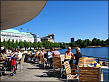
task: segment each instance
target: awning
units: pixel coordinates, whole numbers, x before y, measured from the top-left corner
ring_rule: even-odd
[[[34,1],[36,0],[30,1],[27,0],[26,2],[25,0],[21,1],[17,1],[11,0],[13,1],[9,0],[11,1],[5,0],[4,1],[2,0],[1,3],[1,30],[11,28],[16,27],[25,23],[31,20],[37,16],[39,14],[46,4],[47,1],[44,0],[40,1],[42,0],[38,0]]]

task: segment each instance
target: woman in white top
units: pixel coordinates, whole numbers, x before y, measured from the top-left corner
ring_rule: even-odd
[[[74,59],[74,56],[72,52],[71,51],[71,47],[68,47],[66,52],[65,53],[65,62],[67,60],[71,63],[72,63],[72,59]]]

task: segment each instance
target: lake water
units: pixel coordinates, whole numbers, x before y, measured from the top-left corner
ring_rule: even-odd
[[[109,47],[97,47],[93,48],[81,48],[81,54],[84,55],[98,57],[105,58],[109,58]],[[58,52],[59,50],[61,54],[63,54],[68,50],[66,49],[59,49]],[[74,48],[70,50],[74,53],[73,54],[77,53],[75,52],[75,48]]]
[[[97,47],[93,48],[81,48],[81,54],[84,55],[98,57],[105,58],[109,58],[109,47]],[[102,70],[103,74],[103,81],[109,81],[109,69],[104,69]],[[59,50],[61,54],[66,54],[64,53],[68,50],[66,49],[59,49],[58,52]],[[75,52],[75,48],[74,48],[70,50],[74,53],[73,54],[77,53]]]

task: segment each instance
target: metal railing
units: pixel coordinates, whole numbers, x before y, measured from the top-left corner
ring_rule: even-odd
[[[109,62],[109,58],[96,57],[92,56],[82,55],[84,57],[90,57],[95,58],[98,63],[100,63],[100,61],[106,62],[104,61]]]
[[[109,62],[109,58],[96,57],[94,56],[82,55],[82,57],[87,57],[91,58],[89,57],[95,58],[98,63],[100,63],[100,61],[107,62]],[[60,53],[63,55],[64,55],[64,53]]]

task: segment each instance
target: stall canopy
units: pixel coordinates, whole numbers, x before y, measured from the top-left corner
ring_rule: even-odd
[[[37,16],[39,14],[46,4],[47,1],[45,0],[38,0],[34,1],[36,0],[31,1],[27,0],[28,1],[22,0],[24,1],[18,0],[17,1],[11,0],[2,0],[1,3],[1,22],[0,20],[1,27],[0,25],[1,29],[2,30],[11,28],[16,27],[25,23],[31,20]]]

